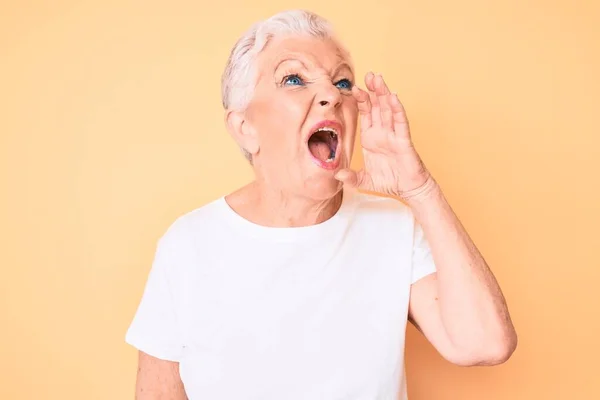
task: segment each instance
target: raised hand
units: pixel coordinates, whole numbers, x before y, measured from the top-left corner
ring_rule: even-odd
[[[354,85],[352,92],[357,101],[361,134],[361,142],[364,160],[364,168],[358,172],[348,169],[339,170],[335,177],[349,186],[370,191],[407,198],[414,196],[433,184],[433,180],[416,151],[411,140],[409,125],[404,108],[396,94],[391,93],[381,76],[368,73],[365,78],[366,92]]]

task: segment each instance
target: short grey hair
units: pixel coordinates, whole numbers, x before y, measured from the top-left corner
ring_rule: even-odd
[[[256,60],[259,54],[273,37],[299,35],[334,40],[342,53],[347,57],[347,62],[351,62],[349,53],[336,38],[331,24],[324,18],[312,12],[304,10],[290,10],[276,14],[265,20],[255,23],[237,40],[229,55],[221,80],[221,91],[223,108],[227,109],[244,110],[248,105],[252,97],[256,81]],[[248,161],[252,162],[251,154],[244,149],[240,149]]]

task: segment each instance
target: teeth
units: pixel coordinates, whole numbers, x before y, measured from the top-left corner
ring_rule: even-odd
[[[334,138],[336,135],[337,137],[337,131],[335,129],[328,127],[325,127],[317,129],[317,133],[319,131],[330,132],[331,137]]]

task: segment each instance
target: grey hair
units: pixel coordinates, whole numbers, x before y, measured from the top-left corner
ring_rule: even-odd
[[[267,19],[253,24],[236,42],[229,55],[221,80],[221,86],[222,104],[225,109],[243,110],[248,106],[253,94],[256,76],[256,59],[272,37],[298,35],[309,36],[317,38],[334,40],[340,50],[346,57],[348,62],[351,62],[349,53],[336,38],[332,26],[327,20],[316,14],[305,10],[289,10],[274,15]],[[251,154],[246,150],[242,148],[242,152],[248,161],[252,162]]]

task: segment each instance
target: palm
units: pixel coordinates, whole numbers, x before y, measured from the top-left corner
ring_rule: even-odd
[[[416,189],[424,184],[427,180],[429,175],[425,168],[412,143],[408,121],[403,107],[396,95],[391,93],[381,77],[368,74],[365,81],[369,93],[354,87],[353,92],[358,104],[361,132],[361,140],[364,162],[364,168],[360,171],[343,170],[339,175],[341,180],[352,186],[371,191],[394,195],[399,195]]]

